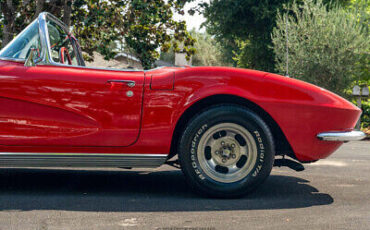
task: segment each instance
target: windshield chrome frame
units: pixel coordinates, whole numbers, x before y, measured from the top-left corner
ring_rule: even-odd
[[[48,44],[48,34],[47,30],[46,17],[47,13],[44,13],[44,12],[40,14],[37,19],[39,23],[39,35],[42,49],[41,50],[41,56],[40,54],[41,61],[37,61],[37,64],[46,64],[51,63],[51,57]]]
[[[42,12],[38,17],[39,27],[39,31],[42,49],[41,56],[41,61],[36,62],[39,65],[48,65],[53,64],[51,65],[65,66],[69,66],[68,64],[64,64],[55,62],[51,57],[51,53],[49,35],[47,25],[47,20],[50,20],[54,22],[60,26],[68,34],[70,34],[69,28],[61,21],[58,18],[51,14],[47,12]],[[79,51],[79,47],[78,42],[72,41],[73,45],[77,50],[75,50],[77,57],[79,65],[78,66],[70,65],[71,66],[77,67],[84,66],[84,61],[82,57],[82,55]]]

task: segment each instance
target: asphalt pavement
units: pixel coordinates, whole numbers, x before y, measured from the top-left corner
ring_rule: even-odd
[[[50,229],[100,229],[109,230],[122,229],[211,230],[234,229],[344,229],[370,229],[370,141],[346,143],[329,158],[306,166],[306,171],[296,172],[286,168],[274,168],[272,174],[264,184],[252,194],[240,199],[210,199],[201,197],[190,191],[180,171],[167,166],[152,170],[139,170],[103,169],[10,169],[0,168],[0,230],[27,229],[43,230]]]

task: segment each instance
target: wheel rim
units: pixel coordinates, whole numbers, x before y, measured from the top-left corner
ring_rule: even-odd
[[[204,171],[207,176],[219,182],[226,183],[232,183],[241,180],[249,174],[255,165],[257,157],[257,148],[256,143],[251,133],[246,129],[238,124],[230,123],[222,123],[212,127],[206,131],[200,140],[197,151],[197,155],[201,169]]]

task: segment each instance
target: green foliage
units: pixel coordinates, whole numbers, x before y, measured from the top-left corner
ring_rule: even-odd
[[[224,63],[223,58],[222,49],[219,43],[210,35],[206,33],[198,33],[192,30],[191,35],[196,39],[195,48],[197,51],[193,57],[192,62],[193,66],[224,66],[231,65],[228,63]]]
[[[361,116],[361,123],[362,121],[361,126],[364,128],[370,128],[370,101],[367,101],[362,103],[362,110],[363,112]]]
[[[267,71],[271,72],[275,70],[275,59],[272,47],[271,33],[276,23],[276,15],[278,11],[283,9],[284,4],[292,3],[294,0],[271,0],[267,1],[245,0],[213,0],[209,4],[202,2],[199,6],[203,9],[203,13],[207,20],[205,24],[209,33],[215,36],[218,41],[223,45],[223,52],[229,61],[240,67],[250,68]],[[349,0],[334,0],[344,5],[348,4]],[[329,2],[333,0],[325,0],[325,2]]]
[[[270,47],[271,43],[270,34],[275,23],[275,16],[278,9],[282,8],[282,5],[291,0],[254,1],[256,0],[214,0],[204,8],[204,15],[207,19],[205,24],[209,33],[215,35],[216,39],[224,44],[224,40],[228,41],[228,49],[232,49],[233,52],[228,52],[230,60],[235,53],[238,66],[268,71],[274,70],[274,60],[273,53]]]
[[[307,81],[325,88],[344,96],[345,96],[345,90],[352,84],[350,83],[362,76],[364,69],[369,69],[369,49],[368,34],[362,24],[358,22],[358,18],[353,11],[347,11],[340,7],[334,6],[328,11],[326,6],[319,0],[316,3],[311,0],[307,0],[303,5],[294,4],[286,9],[290,13],[284,13],[280,12],[277,17],[277,25],[272,34],[272,38],[276,60],[276,68],[278,72],[285,73],[286,65],[286,26],[288,22],[289,34],[288,38],[289,60],[289,75]]]
[[[182,5],[177,2],[179,1],[169,0],[168,1],[162,0],[151,1],[137,0],[133,0],[128,2],[128,3],[124,9],[123,25],[120,30],[125,40],[127,45],[133,49],[138,57],[142,62],[143,67],[146,69],[150,68],[159,56],[158,48],[161,48],[161,52],[167,52],[172,46],[176,53],[178,52],[186,53],[188,58],[195,53],[195,49],[193,47],[195,41],[190,35],[187,29],[185,21],[175,21],[173,18],[174,11],[183,14]]]
[[[197,49],[195,53],[192,57],[192,66],[230,66],[230,63],[225,63],[223,59],[222,49],[220,44],[210,35],[206,33],[201,33],[193,30],[189,33],[195,40],[194,48]],[[174,64],[175,62],[175,53],[172,47],[168,52],[162,52],[160,56],[161,60]]]
[[[170,63],[174,65],[175,63],[175,51],[174,53],[173,48],[171,48],[166,52],[161,52],[160,55],[160,60],[164,61],[168,63]]]
[[[179,0],[157,0],[153,1],[141,0],[41,0],[34,1],[24,0],[9,0],[11,1],[0,0],[0,40],[4,43],[3,46],[7,43],[38,15],[41,11],[47,11],[63,19],[66,24],[70,23],[73,27],[73,32],[79,40],[87,60],[92,60],[93,51],[97,51],[102,54],[107,60],[115,56],[115,49],[112,49],[112,42],[119,40],[125,40],[126,45],[132,50],[141,61],[144,68],[151,68],[155,60],[159,55],[158,48],[166,52],[171,46],[178,52],[182,52],[186,53],[188,58],[195,53],[194,44],[194,40],[186,30],[186,25],[184,21],[177,21],[173,19],[174,11],[183,14],[182,8],[185,1]]]
[[[74,3],[72,19],[74,27],[74,31],[81,40],[81,44],[84,51],[91,55],[95,50],[104,55],[107,60],[115,56],[115,52],[110,45],[111,41],[124,40],[126,44],[142,62],[142,66],[146,69],[152,68],[154,62],[159,56],[158,48],[165,52],[172,46],[179,52],[184,52],[190,57],[195,51],[193,47],[194,41],[186,29],[186,25],[184,21],[175,21],[173,18],[174,11],[181,11],[181,5],[174,1],[156,0],[158,1],[132,0],[111,0],[107,1],[97,0],[76,0]],[[183,48],[180,51],[178,43],[181,43]]]
[[[102,54],[107,59],[113,58],[115,55],[114,49],[111,49],[110,43],[121,38],[115,28],[119,27],[122,20],[121,9],[124,5],[123,1],[117,0],[104,1],[100,0],[74,0],[72,7],[71,25],[73,26],[73,32],[80,42],[83,51],[90,55],[85,57],[92,62],[93,52],[96,51]]]
[[[366,0],[351,0],[350,4],[348,6],[350,12],[354,14],[357,19],[358,23],[361,24],[364,30],[365,35],[369,36],[370,12],[370,1]],[[361,85],[364,84],[370,85],[370,59],[368,54],[369,52],[368,51],[366,56],[366,54],[361,57],[361,61],[357,63],[359,70],[360,70],[357,77],[357,84]]]

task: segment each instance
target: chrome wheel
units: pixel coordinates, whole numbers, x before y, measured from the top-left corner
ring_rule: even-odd
[[[202,136],[199,143],[197,151],[197,155],[200,166],[206,175],[216,181],[224,183],[230,183],[238,181],[246,177],[251,171],[256,163],[257,157],[257,148],[256,143],[251,133],[246,129],[244,127],[234,123],[222,123],[209,128]]]

